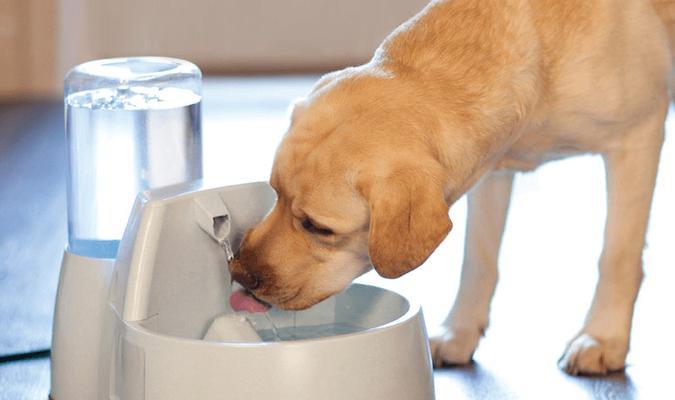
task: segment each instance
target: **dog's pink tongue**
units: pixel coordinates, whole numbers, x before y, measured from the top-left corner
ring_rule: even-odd
[[[264,312],[268,310],[269,306],[260,302],[251,295],[243,290],[237,290],[232,293],[230,299],[230,304],[232,308],[236,311],[243,311],[255,313],[258,312]]]

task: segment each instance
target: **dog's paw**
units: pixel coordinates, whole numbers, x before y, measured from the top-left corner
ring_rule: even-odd
[[[558,362],[558,366],[567,373],[573,375],[605,375],[612,372],[621,370],[625,368],[625,361],[628,349],[627,340],[603,340],[586,333],[581,333],[569,343],[563,355]]]
[[[480,329],[472,330],[448,329],[441,334],[430,338],[430,349],[433,363],[435,368],[451,365],[460,365],[469,363],[478,344],[482,335]]]

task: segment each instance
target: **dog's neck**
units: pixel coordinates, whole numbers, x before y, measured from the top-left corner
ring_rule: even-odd
[[[447,204],[452,204],[475,185],[484,175],[495,168],[505,154],[518,139],[521,132],[531,128],[532,119],[526,118],[508,102],[499,103],[486,94],[482,102],[477,100],[471,107],[460,107],[453,98],[434,88],[430,90],[424,83],[401,76],[392,71],[387,79],[381,81],[381,92],[386,94],[386,100],[377,102],[378,106],[368,108],[369,119],[380,122],[377,126],[388,126],[388,140],[401,148],[403,142],[409,147],[424,148],[425,152],[439,164],[445,172],[445,193]],[[387,87],[395,80],[396,91]]]
[[[415,18],[416,23],[403,25],[390,36],[376,53],[370,64],[415,87],[401,97],[414,93],[417,97],[416,101],[425,105],[423,113],[417,112],[406,117],[435,119],[437,131],[431,142],[440,144],[434,155],[448,172],[447,199],[452,203],[471,188],[482,176],[493,168],[525,129],[537,124],[534,112],[541,100],[537,97],[544,82],[542,76],[542,60],[538,57],[536,28],[531,25],[514,25],[504,14],[488,7],[475,8],[475,2],[433,2]],[[515,13],[529,13],[522,1],[514,0],[500,6],[510,8]]]

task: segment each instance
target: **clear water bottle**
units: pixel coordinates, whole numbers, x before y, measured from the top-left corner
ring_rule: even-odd
[[[154,57],[136,57],[99,60],[84,63],[74,68],[66,75],[64,94],[69,169],[68,174],[68,217],[69,251],[79,255],[97,258],[114,258],[136,195],[144,190],[202,178],[201,116],[201,71],[193,64],[182,60]]]

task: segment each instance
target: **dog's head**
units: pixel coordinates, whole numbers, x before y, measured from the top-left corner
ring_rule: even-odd
[[[258,298],[285,309],[304,309],[342,290],[355,278],[373,266],[380,275],[387,278],[399,277],[422,264],[444,238],[451,228],[444,188],[444,173],[424,137],[408,130],[419,128],[407,124],[399,108],[407,105],[384,106],[387,102],[378,103],[378,98],[388,95],[381,83],[387,77],[359,75],[350,70],[321,80],[308,98],[295,105],[288,134],[278,149],[270,181],[278,196],[275,206],[263,221],[248,231],[230,268],[233,278],[252,291]]]

